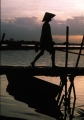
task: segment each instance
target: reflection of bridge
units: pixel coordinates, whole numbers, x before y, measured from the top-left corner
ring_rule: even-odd
[[[0,66],[1,72],[0,70],[0,74],[6,74],[9,81],[9,82],[13,82],[11,81],[16,79],[13,78],[17,77],[16,78],[20,76],[23,76],[24,79],[24,76],[28,78],[28,77],[37,76],[35,75],[40,76],[42,75],[47,76],[59,76],[60,78],[60,86],[59,84],[60,89],[56,97],[57,103],[60,109],[63,104],[65,107],[64,112],[65,110],[63,119],[66,120],[67,114],[69,114],[70,120],[74,119],[73,118],[75,105],[76,97],[74,82],[74,78],[77,76],[84,76],[84,68],[79,68],[78,65],[80,59],[80,55],[83,55],[84,56],[81,52],[84,47],[83,48],[84,42],[84,35],[83,38],[82,42],[80,46],[81,47],[74,47],[74,48],[69,46],[68,43],[69,43],[68,40],[68,32],[69,28],[67,26],[66,35],[66,45],[62,47],[55,47],[55,49],[60,50],[64,52],[66,52],[66,56],[65,67],[53,67],[55,68],[47,67],[40,66],[38,67],[30,67],[32,66],[28,67],[14,66]],[[6,45],[2,43],[1,48],[1,50],[22,50],[35,49],[35,51],[38,51],[39,47],[38,43],[31,46],[31,44],[22,46],[22,44],[20,44],[16,45],[16,44],[12,42],[14,44],[11,44],[11,41],[9,45],[8,43],[5,47],[4,45]],[[76,64],[76,66],[74,67],[69,67],[67,66],[68,60],[68,53],[71,51],[67,51],[70,49],[79,49],[79,53],[75,53],[71,52],[74,54],[78,54],[78,58]],[[70,101],[72,89],[73,89],[74,100],[73,102],[73,106],[71,109],[70,102]],[[69,79],[70,85],[68,89],[67,87],[67,82]],[[65,88],[65,92],[64,96],[62,93],[64,87]],[[47,86],[46,84],[46,88],[47,90]],[[24,80],[23,82],[25,82]],[[43,92],[42,94],[44,94]],[[50,96],[52,96],[51,94]],[[62,117],[61,115],[60,117]]]

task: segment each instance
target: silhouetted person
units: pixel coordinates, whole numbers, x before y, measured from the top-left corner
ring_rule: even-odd
[[[43,26],[42,27],[42,31],[40,41],[40,46],[41,50],[39,54],[35,57],[34,61],[31,63],[32,67],[34,67],[36,61],[43,55],[45,50],[46,50],[51,54],[52,66],[53,67],[55,67],[55,53],[54,46],[53,48],[54,43],[52,39],[51,30],[49,22],[51,21],[51,17],[52,19],[55,15],[51,13],[46,12],[42,21],[43,22],[44,22]]]

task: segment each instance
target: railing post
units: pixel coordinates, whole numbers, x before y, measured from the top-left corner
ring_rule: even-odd
[[[65,67],[67,72],[68,60],[68,42],[69,44],[68,40],[69,28],[67,25],[66,30],[66,56]],[[67,108],[66,104],[67,98],[67,74],[65,74],[65,81],[66,79],[65,84],[65,120],[66,120],[67,112],[66,114]]]
[[[82,49],[82,47],[84,43],[84,35],[83,37],[80,49],[78,56],[78,58],[76,64],[76,69],[77,67],[79,62]]]
[[[66,30],[66,58],[65,65],[66,69],[68,65],[68,42],[69,44],[68,40],[69,28],[67,25]]]
[[[4,41],[5,35],[5,33],[3,33],[1,41]]]

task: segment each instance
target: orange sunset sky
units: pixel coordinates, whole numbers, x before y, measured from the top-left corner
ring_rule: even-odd
[[[46,12],[50,12],[55,14],[56,15],[52,20],[50,23],[51,27],[52,36],[54,41],[57,42],[64,42],[65,40],[66,30],[66,26],[69,26],[69,41],[72,42],[80,42],[82,41],[82,37],[84,33],[84,0],[40,0],[42,1],[38,0],[1,0],[1,34],[6,33],[6,35],[5,39],[8,39],[13,38],[16,40],[34,40],[39,41],[41,33],[42,24],[42,19],[45,13]]]

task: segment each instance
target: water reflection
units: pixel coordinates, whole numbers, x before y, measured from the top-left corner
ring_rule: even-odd
[[[25,76],[27,77],[21,75],[19,76],[15,75],[11,75],[11,76],[7,74],[7,76],[9,83],[6,90],[7,90],[7,91],[10,95],[14,96],[15,99],[28,104],[28,106],[36,109],[36,113],[37,112],[53,117],[59,120],[63,115],[62,112],[61,112],[56,100],[55,101],[55,97],[56,97],[58,93],[60,88],[58,87],[60,86],[55,85],[39,79],[34,77],[28,76],[29,77]],[[11,77],[12,76],[14,77]]]
[[[50,83],[46,81],[42,80],[38,78],[27,75],[25,73],[23,74],[22,75],[15,72],[16,73],[11,74],[7,74],[8,84],[7,89],[6,89],[9,94],[13,96],[14,96],[15,99],[25,103],[28,104],[29,107],[36,109],[36,112],[40,113],[56,118],[58,120],[60,120],[58,119],[64,120],[66,116],[65,117],[64,110],[65,109],[64,107],[66,106],[66,111],[68,115],[70,120],[74,119],[73,118],[74,110],[75,106],[76,96],[72,104],[73,104],[73,107],[71,107],[71,101],[70,103],[71,96],[72,87],[74,92],[75,90],[73,80],[72,80],[70,85],[68,85],[68,89],[69,87],[67,94],[66,102],[65,103],[65,99],[64,95],[66,94],[62,94],[63,89],[65,84],[64,79],[66,79],[66,76],[61,76],[60,79],[61,79],[60,84],[59,86],[55,84]],[[62,108],[63,110],[62,112],[61,110],[61,105],[65,106]],[[72,77],[71,77],[72,79],[74,78]]]
[[[74,83],[75,81],[75,85],[77,98],[75,112],[75,118],[72,119],[75,120],[76,119],[77,120],[81,119],[80,120],[82,119],[81,116],[78,116],[77,111],[78,109],[79,111],[79,107],[80,108],[84,110],[84,96],[83,92],[84,92],[83,88],[84,84],[84,77],[82,76],[78,77],[76,77]],[[15,90],[19,90],[20,92],[20,89],[26,89],[24,88],[29,85],[27,85],[28,83],[28,79],[25,79],[25,77],[17,78],[16,76],[17,79],[10,79],[9,84],[8,90],[9,89],[11,90],[9,92],[11,93],[13,90],[17,95],[17,91]],[[10,103],[11,98],[13,101],[13,99],[10,95],[8,98],[5,91],[8,83],[6,77],[5,79],[3,75],[2,78],[1,82],[3,84],[1,86],[5,88],[3,89],[2,90],[1,94],[7,97],[5,98],[9,100],[9,105]],[[60,82],[58,77],[55,77],[51,79],[51,77],[46,77],[45,80],[48,81],[50,80],[51,83],[58,84],[59,86],[59,82]],[[27,108],[26,106],[25,112],[29,112],[27,109]],[[71,99],[73,103],[73,96],[74,95],[71,95],[72,97]],[[68,88],[69,86],[69,81],[68,83]],[[11,109],[16,109],[14,107]],[[44,79],[44,76],[41,78]],[[17,101],[18,102],[17,105],[20,103]],[[13,78],[15,76],[11,77]],[[12,110],[9,111],[12,112]],[[21,102],[21,104],[20,107],[22,104]],[[22,108],[17,108],[20,109]],[[56,107],[55,109],[57,110]],[[24,108],[23,111],[24,113]],[[12,81],[13,80],[15,81]],[[25,80],[25,83],[24,82]],[[25,87],[24,86],[25,84]],[[64,92],[63,93],[64,95]]]

